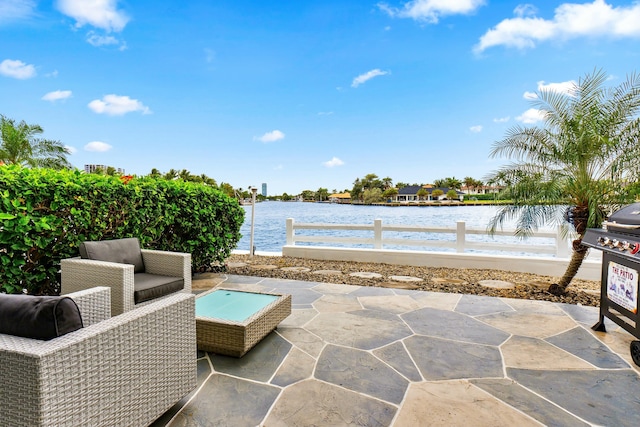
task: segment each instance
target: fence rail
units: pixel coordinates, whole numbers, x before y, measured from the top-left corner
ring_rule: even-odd
[[[467,228],[465,221],[458,221],[455,228],[396,225],[384,225],[380,219],[374,220],[373,224],[339,224],[317,223],[296,223],[293,218],[287,218],[286,223],[286,246],[294,246],[298,243],[311,243],[353,245],[369,245],[374,249],[384,249],[389,246],[412,246],[444,248],[451,248],[460,254],[468,250],[491,251],[520,252],[535,254],[551,254],[558,258],[568,258],[570,253],[569,241],[561,236],[559,226],[556,232],[548,231],[534,232],[531,237],[553,239],[553,244],[528,244],[468,241],[467,235],[488,235],[487,229]],[[312,236],[295,234],[299,230],[320,230],[331,231],[336,230],[359,231],[368,231],[372,233],[371,237]],[[422,233],[433,233],[451,235],[455,236],[454,240],[410,239],[385,238],[383,232]],[[514,230],[503,230],[494,232],[493,236],[514,236]]]

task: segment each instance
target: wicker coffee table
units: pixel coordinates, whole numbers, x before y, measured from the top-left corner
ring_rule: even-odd
[[[196,297],[196,326],[198,349],[219,354],[241,357],[267,335],[276,328],[279,323],[291,314],[291,295],[262,292],[250,292],[227,289],[215,288]]]

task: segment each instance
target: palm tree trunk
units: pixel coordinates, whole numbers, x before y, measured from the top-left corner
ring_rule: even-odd
[[[577,273],[588,251],[587,247],[581,245],[582,240],[581,238],[573,241],[573,250],[571,258],[566,270],[559,282],[556,284],[551,284],[548,290],[551,294],[559,296],[565,294],[566,290],[570,283]]]

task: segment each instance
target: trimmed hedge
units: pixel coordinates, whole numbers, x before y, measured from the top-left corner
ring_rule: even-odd
[[[59,279],[60,259],[78,256],[78,245],[85,240],[102,240],[138,236],[143,248],[192,253],[192,271],[202,271],[225,260],[236,246],[241,236],[239,231],[244,219],[244,211],[236,201],[215,188],[193,183],[150,178],[117,177],[83,173],[79,171],[57,171],[46,169],[31,169],[14,166],[0,166],[0,291],[11,293],[26,291],[30,294],[58,294],[60,290]]]

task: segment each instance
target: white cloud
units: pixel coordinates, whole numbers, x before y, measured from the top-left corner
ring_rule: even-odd
[[[35,65],[27,64],[19,60],[15,60],[5,59],[0,64],[0,74],[9,77],[19,79],[27,79],[35,76],[36,74]]]
[[[273,130],[273,131],[265,133],[265,134],[259,137],[254,137],[253,140],[255,141],[259,141],[264,143],[268,143],[277,141],[282,139],[285,138],[285,134],[279,130]]]
[[[369,80],[375,77],[389,74],[389,71],[382,71],[379,69],[374,69],[369,71],[354,78],[352,82],[351,87],[355,88]]]
[[[274,170],[281,170],[283,169],[283,165],[281,164],[280,164],[276,166],[275,165]]]
[[[46,94],[41,98],[42,100],[54,102],[58,100],[63,100],[68,98],[72,96],[72,92],[68,90],[63,91],[57,90],[58,91],[53,91]]]
[[[84,148],[86,151],[99,152],[104,152],[109,151],[112,147],[112,146],[104,142],[98,141],[92,141],[85,145]]]
[[[330,168],[344,165],[344,162],[340,159],[336,157],[334,157],[330,160],[322,163],[325,167]]]
[[[510,119],[510,117],[508,116],[500,118],[495,118],[494,117],[493,122],[498,123],[504,123],[509,121]]]
[[[538,92],[544,91],[551,92],[564,93],[562,94],[572,95],[577,87],[577,82],[573,80],[568,81],[556,83],[549,83],[547,84],[543,81],[539,81],[537,84],[537,88]],[[537,92],[524,91],[523,98],[529,100],[534,100],[538,98]]]
[[[112,45],[116,45],[120,44],[120,40],[113,36],[109,35],[102,35],[98,34],[93,31],[89,31],[87,34],[87,42],[92,45],[97,47],[99,46]]]
[[[333,111],[329,111],[327,112],[318,112],[319,117],[320,116],[333,115],[334,113]]]
[[[537,12],[538,11],[536,7],[530,4],[519,4],[514,10],[514,15],[519,16],[517,17],[530,16],[534,16]]]
[[[66,145],[63,147],[69,151],[69,153],[73,154],[77,152],[77,150],[76,148],[71,146]]]
[[[515,119],[526,124],[533,124],[538,122],[544,120],[544,115],[542,111],[534,108],[530,108],[521,115]]]
[[[64,14],[76,20],[76,27],[81,27],[88,24],[94,27],[102,29],[108,32],[118,32],[122,31],[128,22],[129,18],[124,11],[117,9],[118,0],[57,0],[57,9]]]
[[[99,114],[116,115],[123,115],[131,112],[140,111],[144,114],[150,114],[151,112],[148,107],[144,105],[138,100],[129,98],[128,96],[120,96],[113,94],[103,96],[102,100],[94,100],[89,103],[88,106],[91,110]]]
[[[640,2],[634,2],[629,6],[614,6],[607,4],[605,0],[595,0],[591,3],[578,4],[572,3],[565,3],[556,8],[553,19],[547,20],[533,16],[536,10],[526,9],[527,16],[523,15],[523,11],[520,7],[515,10],[516,17],[504,20],[484,34],[474,49],[478,54],[488,48],[500,45],[522,49],[535,47],[536,43],[554,39],[566,40],[581,37],[602,37],[622,38],[627,37],[640,38],[640,25],[636,25],[640,18]]]
[[[482,131],[483,127],[482,125],[474,125],[476,126],[472,126],[469,128],[471,132],[476,133],[480,133]]]
[[[409,18],[416,20],[436,24],[441,16],[472,13],[485,4],[485,0],[412,0],[404,4],[402,8],[391,7],[385,3],[379,3],[378,7],[392,17]]]
[[[31,17],[36,6],[36,2],[32,0],[4,0],[0,2],[0,23],[9,22],[16,20],[23,19]]]

